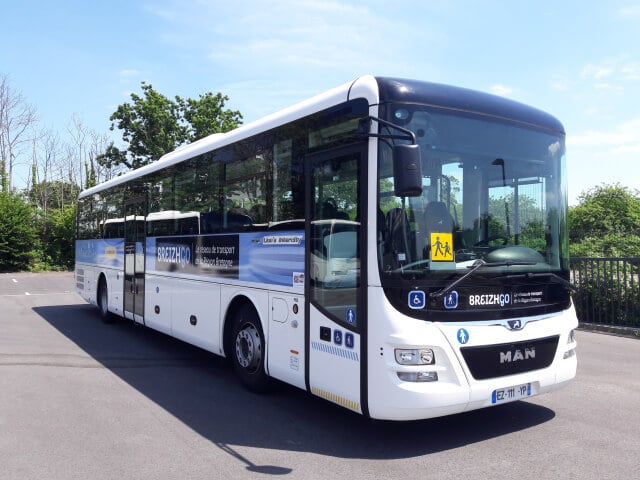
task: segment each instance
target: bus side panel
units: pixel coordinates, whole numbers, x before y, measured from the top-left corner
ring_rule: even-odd
[[[305,339],[304,300],[302,296],[286,294],[279,292],[270,292],[269,344],[268,367],[269,374],[273,377],[305,390],[305,352],[304,343]]]
[[[171,279],[171,332],[173,336],[194,345],[214,353],[219,353],[221,344],[220,331],[220,285],[215,283],[177,279]]]
[[[147,275],[145,281],[145,325],[151,328],[167,334],[171,334],[172,296],[173,285],[175,280],[170,278],[152,275]]]
[[[123,316],[123,299],[124,275],[122,271],[111,269],[103,270],[107,283],[109,297],[108,302],[110,312],[119,316]],[[98,277],[96,275],[96,282]]]
[[[78,293],[84,300],[93,305],[97,305],[97,295],[95,287],[95,267],[91,265],[81,264],[76,264],[75,270],[76,290]]]

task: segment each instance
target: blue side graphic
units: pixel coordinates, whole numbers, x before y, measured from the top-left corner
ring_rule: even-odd
[[[76,261],[80,263],[87,263],[107,267],[124,269],[124,239],[96,239],[94,240],[76,240]]]
[[[147,238],[146,259],[147,272],[159,271],[204,276],[211,278],[221,277],[250,282],[257,282],[285,286],[300,287],[304,286],[304,232],[297,231],[268,233],[251,233]]]
[[[304,284],[305,237],[302,231],[272,232],[210,235],[198,235],[167,237],[147,237],[145,248],[145,268],[148,273],[164,273],[196,275],[211,278],[229,278],[243,281],[302,288]],[[76,240],[76,262],[120,269],[124,269],[124,239]],[[142,244],[136,244],[136,253],[142,252]],[[356,319],[354,310],[352,319],[354,324]]]

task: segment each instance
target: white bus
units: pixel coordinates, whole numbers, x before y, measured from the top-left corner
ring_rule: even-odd
[[[575,378],[576,367],[574,328],[579,324],[570,298],[564,128],[557,119],[541,111],[500,97],[449,86],[410,80],[365,76],[265,118],[169,153],[158,161],[82,192],[79,197],[76,251],[76,282],[79,293],[98,308],[105,321],[116,314],[230,359],[244,386],[264,391],[275,378],[371,418],[399,420],[422,419],[491,406],[552,391]],[[122,237],[103,236],[101,227],[124,220]],[[162,228],[148,227],[151,220],[163,218]]]

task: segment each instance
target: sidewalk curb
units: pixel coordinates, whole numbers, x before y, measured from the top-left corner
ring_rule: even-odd
[[[631,338],[640,339],[640,327],[631,327],[611,325],[598,324],[588,323],[584,323],[580,322],[578,329],[580,330],[604,333],[612,334]]]

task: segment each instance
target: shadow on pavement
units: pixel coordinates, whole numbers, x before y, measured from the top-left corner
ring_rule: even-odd
[[[103,366],[227,453],[246,464],[248,470],[271,474],[285,474],[290,471],[285,467],[255,465],[233,449],[231,445],[314,453],[342,458],[377,459],[403,459],[453,449],[533,427],[553,419],[555,414],[551,409],[525,402],[519,402],[447,417],[413,422],[389,422],[371,421],[292,387],[283,385],[269,395],[257,395],[243,389],[224,359],[162,334],[126,321],[104,324],[99,320],[94,306],[79,305],[35,307],[34,311]]]

